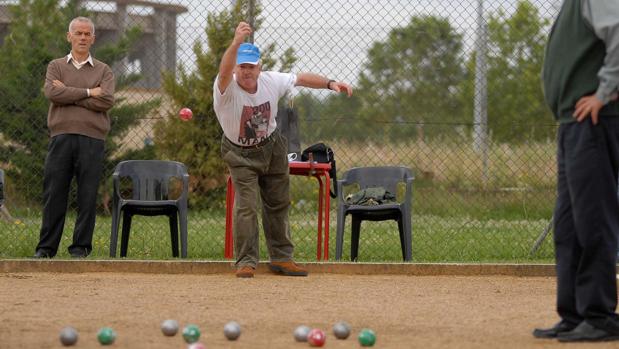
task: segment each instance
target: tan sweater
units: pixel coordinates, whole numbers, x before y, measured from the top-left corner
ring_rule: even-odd
[[[106,112],[114,105],[114,95],[115,85],[114,76],[109,66],[93,58],[94,67],[87,63],[79,71],[65,56],[54,60],[48,64],[44,89],[45,96],[49,99],[50,103],[47,122],[51,137],[61,134],[78,134],[104,140],[110,129],[110,119]],[[102,94],[96,97],[88,97],[87,89],[91,89],[101,86]],[[59,80],[66,86],[58,87],[52,85],[53,80]]]

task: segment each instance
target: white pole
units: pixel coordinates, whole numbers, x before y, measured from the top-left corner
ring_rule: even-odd
[[[249,39],[252,44],[254,43],[254,32],[255,26],[254,28],[255,16],[255,1],[253,0],[249,0],[248,18],[248,22],[252,29]]]
[[[473,138],[474,142],[473,146],[475,151],[482,157],[482,180],[485,185],[488,178],[488,145],[487,114],[487,64],[486,60],[487,48],[487,26],[484,17],[483,0],[478,0],[478,8],[476,50],[475,81],[474,106],[474,129]]]

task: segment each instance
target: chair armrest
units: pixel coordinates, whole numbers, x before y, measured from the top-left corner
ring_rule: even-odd
[[[414,180],[414,176],[412,176],[406,178],[406,189],[405,200],[405,204],[409,207],[411,206],[412,196],[412,185]]]
[[[344,179],[339,179],[341,180],[337,180],[337,187],[338,199],[339,204],[345,204],[344,199],[344,192],[343,190],[344,186],[348,185],[349,183]]]
[[[116,195],[120,196],[120,176],[119,172],[115,172],[112,174],[113,184],[113,194]]]
[[[188,197],[188,190],[189,178],[189,174],[185,174],[187,173],[183,174],[181,179],[182,181],[183,189],[181,194],[181,198],[185,199],[185,201]]]

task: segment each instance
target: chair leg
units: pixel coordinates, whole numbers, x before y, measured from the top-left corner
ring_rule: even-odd
[[[121,209],[117,203],[113,208],[112,215],[112,223],[111,230],[110,245],[110,249],[109,253],[110,257],[116,257],[117,242],[119,225],[120,221]]]
[[[179,256],[178,243],[178,222],[177,213],[176,211],[169,215],[168,214],[169,220],[171,239],[172,253],[173,257],[177,258]]]
[[[337,223],[336,232],[336,253],[335,260],[341,260],[343,252],[344,236],[344,232],[346,215],[342,213],[342,212],[338,210],[337,220],[336,225]]]
[[[398,225],[399,235],[401,245],[401,249],[404,262],[405,260],[406,262],[406,242],[402,218],[401,215],[397,220]]]
[[[351,261],[357,261],[358,255],[358,250],[360,233],[361,219],[356,218],[353,214],[352,221],[351,246]]]
[[[185,202],[185,205],[181,205],[178,210],[179,218],[181,246],[181,255],[180,253],[181,258],[187,258],[188,242],[188,234],[187,211],[187,207]]]
[[[405,250],[405,261],[412,261],[412,224],[410,212],[404,212],[403,223],[404,232]]]
[[[127,211],[124,211],[123,220],[122,232],[121,241],[121,246],[120,257],[126,257],[127,255],[128,243],[129,237],[132,218],[132,214]]]

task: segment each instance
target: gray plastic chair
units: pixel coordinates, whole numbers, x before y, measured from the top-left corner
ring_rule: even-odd
[[[154,160],[131,160],[121,162],[117,165],[113,174],[113,202],[112,223],[110,245],[110,257],[116,257],[117,240],[121,213],[123,213],[123,223],[120,256],[126,258],[132,215],[154,216],[165,215],[169,217],[173,256],[178,258],[178,226],[180,222],[181,258],[187,258],[187,204],[189,176],[185,165],[179,162]],[[174,177],[182,181],[182,191],[177,199],[169,199],[170,181]],[[120,180],[124,177],[131,178],[132,190],[132,195],[131,199],[122,198]]]
[[[376,221],[395,219],[398,223],[402,253],[404,261],[410,261],[412,257],[412,229],[411,218],[412,184],[414,177],[411,170],[405,167],[389,166],[382,167],[361,167],[349,169],[337,183],[339,196],[338,201],[336,244],[336,260],[340,260],[342,256],[345,222],[346,216],[350,214],[352,218],[351,251],[351,260],[355,261],[358,256],[358,250],[361,221],[365,220]],[[400,203],[391,203],[371,206],[359,205],[350,205],[345,202],[344,187],[357,184],[360,190],[375,187],[381,187],[396,195],[398,184],[402,182],[406,185],[404,201]]]

